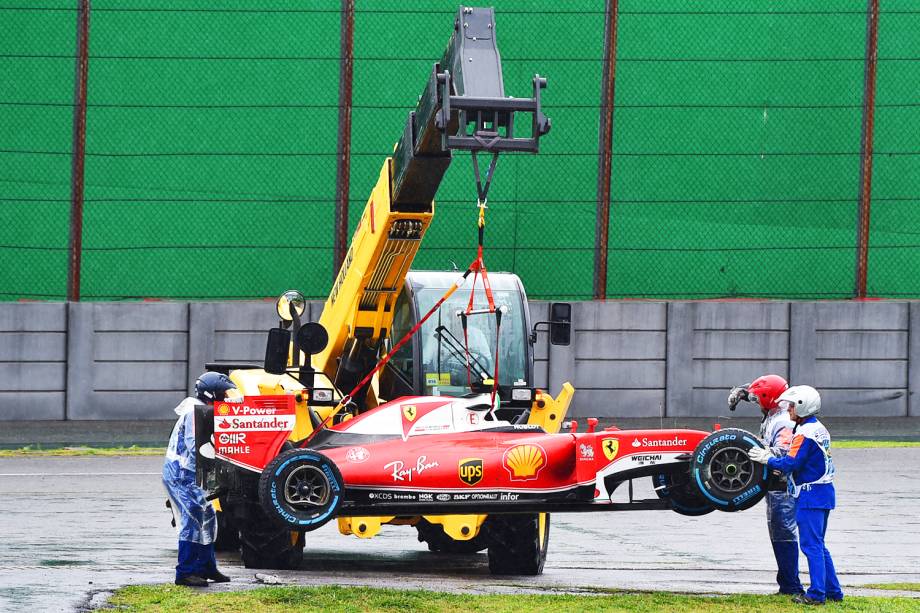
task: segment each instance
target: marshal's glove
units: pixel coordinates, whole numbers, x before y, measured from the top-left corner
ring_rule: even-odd
[[[730,410],[734,411],[737,404],[742,400],[749,401],[748,390],[744,387],[735,387],[731,389],[728,398],[728,405]]]
[[[748,451],[748,455],[751,460],[758,463],[763,464],[767,464],[772,455],[769,450],[758,447],[753,447]]]

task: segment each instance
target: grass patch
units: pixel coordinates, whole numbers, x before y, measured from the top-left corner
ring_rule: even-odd
[[[860,587],[884,590],[903,591],[913,591],[920,592],[920,583],[878,583],[874,584],[867,584]]]
[[[920,441],[898,441],[876,440],[834,440],[832,444],[833,448],[887,448],[910,447],[920,447]]]
[[[0,450],[0,457],[53,456],[152,456],[165,454],[165,448],[151,447],[140,447],[136,446],[103,448],[91,447],[69,447],[45,449],[27,446],[17,449]]]
[[[725,613],[739,611],[802,612],[802,606],[793,604],[788,597],[752,595],[708,596],[676,594],[664,592],[634,593],[626,592],[602,596],[550,595],[473,595],[352,587],[271,587],[242,592],[209,593],[171,585],[131,586],[117,590],[108,603],[120,611],[138,612],[213,613],[244,611],[248,613],[289,613],[293,611],[328,611],[359,612],[370,611],[403,612],[408,611],[482,613],[518,613],[533,611],[541,613],[570,612],[577,613],[638,611],[644,613],[687,611],[710,613]],[[920,612],[920,600],[904,598],[848,597],[843,603],[831,603],[832,610],[862,612],[890,611],[895,612]]]

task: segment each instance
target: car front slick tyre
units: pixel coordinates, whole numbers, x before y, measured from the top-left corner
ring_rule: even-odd
[[[752,507],[764,496],[767,488],[768,470],[766,466],[752,461],[747,454],[750,449],[762,446],[755,436],[744,430],[732,428],[715,431],[702,440],[695,449],[691,462],[691,484],[697,488],[699,494],[711,503],[714,508],[723,511],[738,511]]]
[[[263,512],[275,523],[299,531],[315,530],[334,518],[343,496],[343,480],[337,466],[323,454],[307,449],[291,449],[280,454],[265,467],[259,480],[258,493]]]
[[[537,513],[535,514],[514,514],[490,515],[483,524],[489,542],[488,555],[490,572],[495,575],[538,575],[542,573],[546,559],[550,527],[550,513]]]
[[[668,501],[671,509],[679,514],[687,516],[700,516],[710,513],[716,509],[699,491],[689,480],[689,474],[660,473],[652,477],[655,491],[659,498]]]

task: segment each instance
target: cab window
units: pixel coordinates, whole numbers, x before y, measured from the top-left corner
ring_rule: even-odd
[[[405,290],[397,299],[392,326],[390,332],[390,347],[395,346],[411,329],[413,325],[413,317]],[[413,375],[412,342],[408,341],[392,356],[390,363],[396,371],[400,373],[410,385],[414,380]]]

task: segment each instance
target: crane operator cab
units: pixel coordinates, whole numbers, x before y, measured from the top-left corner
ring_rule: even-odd
[[[503,311],[499,330],[495,314],[488,312],[485,296],[481,289],[473,294],[473,312],[466,317],[466,335],[463,329],[463,314],[469,305],[472,279],[468,279],[422,326],[412,339],[397,350],[380,375],[379,386],[381,398],[392,399],[407,395],[447,395],[459,397],[491,392],[498,360],[498,396],[503,419],[512,419],[530,405],[534,386],[533,352],[536,335],[532,330],[525,290],[518,276],[511,273],[489,273],[495,308]],[[428,272],[410,271],[407,276],[404,288],[396,303],[389,342],[394,343],[403,337],[436,303],[457,278],[457,272]],[[557,303],[557,307],[570,305]]]

